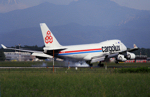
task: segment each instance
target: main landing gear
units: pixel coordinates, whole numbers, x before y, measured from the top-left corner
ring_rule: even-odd
[[[91,68],[92,66],[93,68],[93,64],[89,64]]]
[[[93,67],[93,64],[90,63],[90,61],[86,61],[87,65],[88,63],[90,67]]]
[[[101,63],[101,60],[98,65],[100,67],[104,67],[104,64]]]
[[[88,63],[90,67],[93,67],[93,64],[90,63],[90,61],[86,61],[87,65]],[[98,65],[100,67],[104,67],[104,64],[101,63],[101,60]]]

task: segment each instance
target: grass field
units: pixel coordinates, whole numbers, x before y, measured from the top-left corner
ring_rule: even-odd
[[[1,97],[92,97],[90,96],[99,97],[121,97],[119,96],[127,97],[125,96],[132,97],[150,97],[150,73],[115,73],[113,68],[109,68],[106,70],[103,68],[92,68],[94,69],[86,68],[80,68],[76,70],[72,68],[68,70],[68,68],[59,68],[55,69],[55,73],[53,73],[51,68],[43,68],[39,69],[0,69],[0,93]],[[142,64],[140,65],[146,66],[149,64]],[[132,65],[136,65],[134,64],[129,64]],[[139,65],[141,64],[136,64]]]

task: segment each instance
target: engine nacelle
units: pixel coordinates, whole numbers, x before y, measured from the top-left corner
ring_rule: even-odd
[[[133,53],[127,52],[126,58],[130,60],[132,60],[136,58],[135,54]]]
[[[119,61],[122,61],[123,62],[127,60],[124,56],[124,55],[119,54],[117,57],[118,62]]]

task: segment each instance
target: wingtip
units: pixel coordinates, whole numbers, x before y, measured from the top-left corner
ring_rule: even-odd
[[[139,48],[135,45],[137,44],[132,45],[135,47],[133,48]]]
[[[2,44],[1,45],[3,49],[4,49],[8,48]]]

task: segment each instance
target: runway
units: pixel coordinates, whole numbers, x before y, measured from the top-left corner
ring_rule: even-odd
[[[27,68],[27,69],[31,68],[35,69],[33,68],[52,68],[54,67],[52,66],[45,67],[47,66],[43,67],[0,67],[0,69],[10,69],[8,68],[13,69],[13,68],[16,69],[23,69]],[[107,66],[107,68],[135,68],[140,67],[142,66]],[[54,68],[67,68],[67,66],[55,66]],[[103,67],[93,66],[92,68],[105,68],[105,66]],[[77,67],[80,68],[89,68],[91,67]],[[74,67],[69,67],[72,68],[76,68]]]

